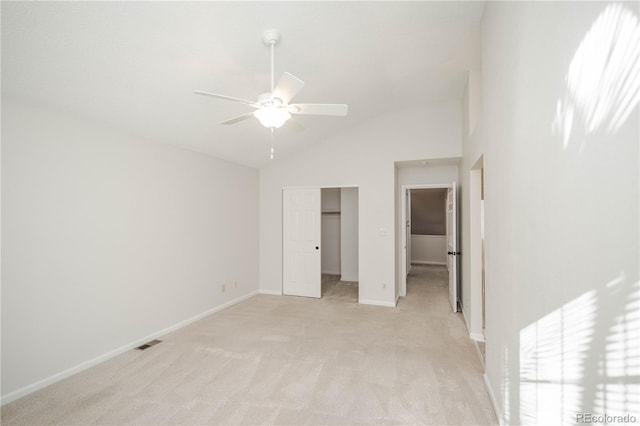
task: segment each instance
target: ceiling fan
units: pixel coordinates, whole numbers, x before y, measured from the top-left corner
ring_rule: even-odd
[[[346,116],[349,108],[346,104],[312,104],[304,103],[290,104],[291,99],[304,87],[304,82],[286,71],[281,77],[278,83],[274,86],[274,48],[280,38],[279,30],[269,29],[263,34],[262,41],[270,47],[271,83],[270,92],[259,95],[257,101],[252,101],[199,90],[193,93],[208,96],[229,101],[238,102],[252,107],[256,110],[225,121],[219,124],[230,125],[254,117],[265,127],[269,128],[271,132],[271,159],[273,159],[273,138],[274,130],[281,127],[294,115],[313,115]]]

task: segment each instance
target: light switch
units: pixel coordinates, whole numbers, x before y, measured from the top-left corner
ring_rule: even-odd
[[[379,235],[382,236],[386,236],[387,234],[387,229],[385,228],[379,228]]]

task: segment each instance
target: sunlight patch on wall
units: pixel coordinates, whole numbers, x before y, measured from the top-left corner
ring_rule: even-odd
[[[614,134],[625,122],[640,100],[640,28],[637,17],[621,4],[613,4],[606,7],[583,38],[572,59],[566,77],[566,91],[564,97],[558,98],[556,113],[552,126],[553,133],[562,138],[563,148],[567,149],[573,131],[576,125],[580,125],[585,136],[601,129]]]
[[[510,407],[510,388],[511,384],[509,372],[510,372],[509,365],[509,353],[508,348],[506,345],[502,347],[502,361],[502,384],[501,393],[503,404],[503,412],[502,414],[506,423],[507,424],[511,424]]]
[[[625,280],[623,276],[607,284],[607,292],[620,293],[627,301],[621,305],[621,314],[615,318],[610,327],[605,342],[604,352],[598,361],[598,375],[603,379],[597,384],[594,400],[594,408],[600,412],[633,413],[637,415],[640,411],[640,281],[632,283],[628,298],[624,294],[629,290],[625,288]]]
[[[619,276],[599,289],[590,291],[571,301],[521,330],[520,335],[520,378],[519,382],[520,420],[522,424],[557,424],[559,419],[564,423],[575,423],[577,413],[591,413],[615,415],[638,414],[640,406],[640,281],[630,283],[622,271]]]
[[[578,412],[581,399],[581,380],[584,376],[584,360],[592,339],[596,312],[596,292],[595,289],[568,303],[520,331],[520,419],[523,424],[557,424],[559,417],[564,422],[575,418],[574,413]]]

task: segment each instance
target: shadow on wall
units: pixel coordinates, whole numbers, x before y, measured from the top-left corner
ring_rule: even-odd
[[[507,346],[502,348],[502,392],[505,419],[508,424],[557,424],[560,418],[563,424],[591,423],[577,417],[582,413],[613,416],[634,416],[636,422],[640,421],[640,282],[636,276],[629,276],[624,270],[615,273],[610,281],[599,285],[521,329],[519,333],[519,353],[509,353]],[[566,93],[558,100],[556,116],[552,125],[553,134],[561,138],[565,151],[572,140],[582,139],[579,151],[584,148],[584,136],[602,130],[612,135],[620,129],[640,101],[640,27],[636,16],[619,3],[606,6],[590,28],[575,53],[566,76]],[[518,376],[509,373],[509,365],[518,365]],[[607,420],[620,422],[625,417]],[[628,417],[625,422],[635,422]]]
[[[581,42],[570,64],[566,77],[566,91],[563,97],[558,99],[556,115],[552,124],[552,132],[562,139],[565,151],[575,130],[584,130],[583,135],[573,135],[577,137],[588,135],[600,129],[604,129],[609,133],[615,133],[624,123],[640,100],[640,28],[637,17],[621,4],[613,4],[606,7],[596,20]]]

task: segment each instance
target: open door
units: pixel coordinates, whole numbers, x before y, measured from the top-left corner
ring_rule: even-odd
[[[321,298],[321,253],[320,249],[321,231],[321,192],[319,188],[309,189],[283,189],[283,294],[289,295]]]
[[[456,193],[456,182],[453,182],[452,186],[448,189],[447,196],[447,247],[448,259],[447,263],[449,275],[449,297],[453,312],[457,312],[458,308],[457,303],[458,299],[457,290],[457,257],[459,253],[457,250],[457,216]]]
[[[405,279],[406,283],[406,277],[409,273],[411,268],[411,220],[411,190],[407,188],[406,193],[406,199],[405,214],[406,218],[405,229],[406,236],[405,241],[406,260]],[[406,288],[405,290],[405,296],[406,294]]]

